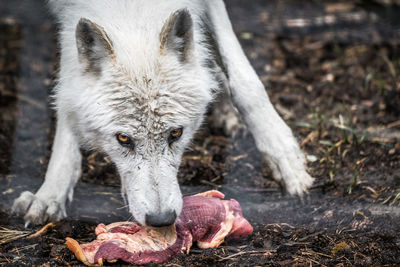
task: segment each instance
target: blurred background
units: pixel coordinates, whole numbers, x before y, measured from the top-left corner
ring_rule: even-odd
[[[400,1],[380,0],[373,1],[225,0],[226,5],[235,31],[248,57],[262,80],[275,107],[294,132],[307,156],[310,172],[317,179],[308,196],[302,200],[286,195],[277,183],[272,180],[270,170],[263,165],[252,138],[245,128],[227,134],[223,130],[204,125],[190,150],[184,155],[179,176],[183,192],[189,194],[215,188],[242,203],[245,217],[249,218],[255,229],[255,234],[240,243],[227,243],[218,249],[181,256],[171,262],[176,265],[274,265],[397,265],[400,256]],[[82,240],[93,238],[93,226],[101,222],[110,222],[129,218],[119,193],[119,179],[114,167],[106,155],[84,151],[83,176],[76,189],[75,198],[68,210],[69,218],[57,224],[52,231],[38,240],[25,240],[26,234],[38,229],[24,229],[22,219],[11,216],[9,210],[13,200],[24,190],[36,191],[42,183],[50,153],[54,130],[55,115],[51,108],[51,93],[57,73],[58,44],[54,19],[47,10],[44,1],[34,0],[0,1],[0,264],[5,266],[50,264],[55,265],[78,264],[63,244],[66,235]]]

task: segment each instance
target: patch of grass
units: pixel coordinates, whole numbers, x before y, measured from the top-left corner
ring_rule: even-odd
[[[328,119],[326,113],[317,108],[309,117],[311,121],[299,123],[298,126],[312,129],[312,132],[303,140],[302,144],[312,142],[318,146],[320,166],[323,166],[324,172],[328,177],[328,183],[334,182],[339,170],[345,168],[350,169],[353,174],[350,182],[345,192],[351,195],[359,182],[359,176],[362,171],[364,158],[359,160],[355,159],[348,161],[356,155],[360,155],[361,145],[367,142],[375,142],[371,137],[371,133],[367,130],[359,130],[353,122],[357,121],[349,109],[347,116],[340,115],[336,117]]]
[[[384,96],[386,88],[388,87],[388,85],[387,81],[378,74],[375,74],[371,80],[371,84],[372,83],[377,87],[378,91],[378,95],[380,96]]]
[[[318,139],[321,138],[322,132],[324,127],[324,123],[326,119],[325,115],[322,113],[319,107],[317,107],[315,111],[312,115],[312,128],[316,131],[318,132]]]
[[[369,132],[366,130],[362,131],[361,135],[352,123],[352,118],[351,116],[348,124],[345,123],[345,121],[342,115],[339,115],[339,117],[338,121],[334,122],[334,126],[339,129],[341,130],[341,138],[346,142],[344,143],[350,144],[356,146],[358,146],[364,142],[368,140]]]
[[[357,164],[353,169],[353,180],[352,182],[349,186],[347,190],[347,192],[349,195],[353,193],[354,188],[357,186],[359,178],[359,167]]]

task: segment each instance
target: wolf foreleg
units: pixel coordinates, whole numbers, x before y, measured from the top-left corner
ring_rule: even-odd
[[[66,217],[66,211],[65,204],[68,197],[71,202],[73,195],[73,190],[75,185],[81,174],[81,158],[82,158],[76,138],[72,132],[66,118],[60,118],[57,123],[56,133],[51,156],[44,182],[36,194],[26,191],[21,193],[20,197],[15,200],[12,209],[13,212],[20,215],[24,215],[26,226],[30,224],[41,224],[48,220],[57,221]]]
[[[304,156],[290,129],[280,117],[272,105],[262,83],[246,57],[234,33],[224,5],[223,1],[208,1],[210,6],[209,10],[222,59],[227,70],[233,103],[237,107],[249,130],[253,134],[257,147],[263,154],[265,159],[272,171],[275,179],[285,185],[288,192],[292,194],[302,195],[312,184],[313,179],[306,171]]]

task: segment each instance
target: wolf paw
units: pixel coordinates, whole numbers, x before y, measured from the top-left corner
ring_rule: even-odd
[[[306,193],[313,183],[314,179],[305,171],[299,171],[296,176],[295,178],[289,179],[285,179],[284,181],[287,192],[292,195],[297,195],[301,197],[305,193]]]
[[[25,227],[31,224],[35,225],[42,224],[49,220],[54,221],[58,221],[66,217],[66,213],[64,205],[58,202],[53,199],[40,199],[35,195],[28,191],[24,191],[26,192],[21,193],[20,197],[15,200],[12,209],[12,213],[19,215],[24,215]]]
[[[287,192],[292,195],[297,195],[301,197],[305,194],[312,185],[314,180],[307,172],[304,162],[304,158],[300,150],[293,149],[290,153],[275,158],[275,160],[266,155],[264,158],[266,162],[272,171],[273,177],[277,182],[284,186]]]

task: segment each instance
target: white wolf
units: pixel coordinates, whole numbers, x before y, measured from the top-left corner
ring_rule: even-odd
[[[50,161],[43,185],[36,194],[26,191],[14,202],[13,211],[24,216],[26,223],[40,224],[48,220],[59,220],[66,217],[66,199],[72,200],[74,187],[81,174],[81,162],[80,145],[101,150],[108,154],[117,167],[121,178],[122,192],[134,217],[139,223],[155,226],[171,225],[180,213],[182,205],[182,195],[176,178],[182,155],[202,121],[208,105],[215,97],[217,93],[224,92],[231,96],[233,102],[253,136],[257,147],[272,170],[274,178],[285,185],[289,193],[302,195],[312,183],[312,179],[306,171],[304,157],[291,131],[272,106],[263,85],[248,61],[234,33],[223,0],[54,0],[49,2],[60,23],[61,60],[59,78],[55,94],[57,113],[57,128]]]

